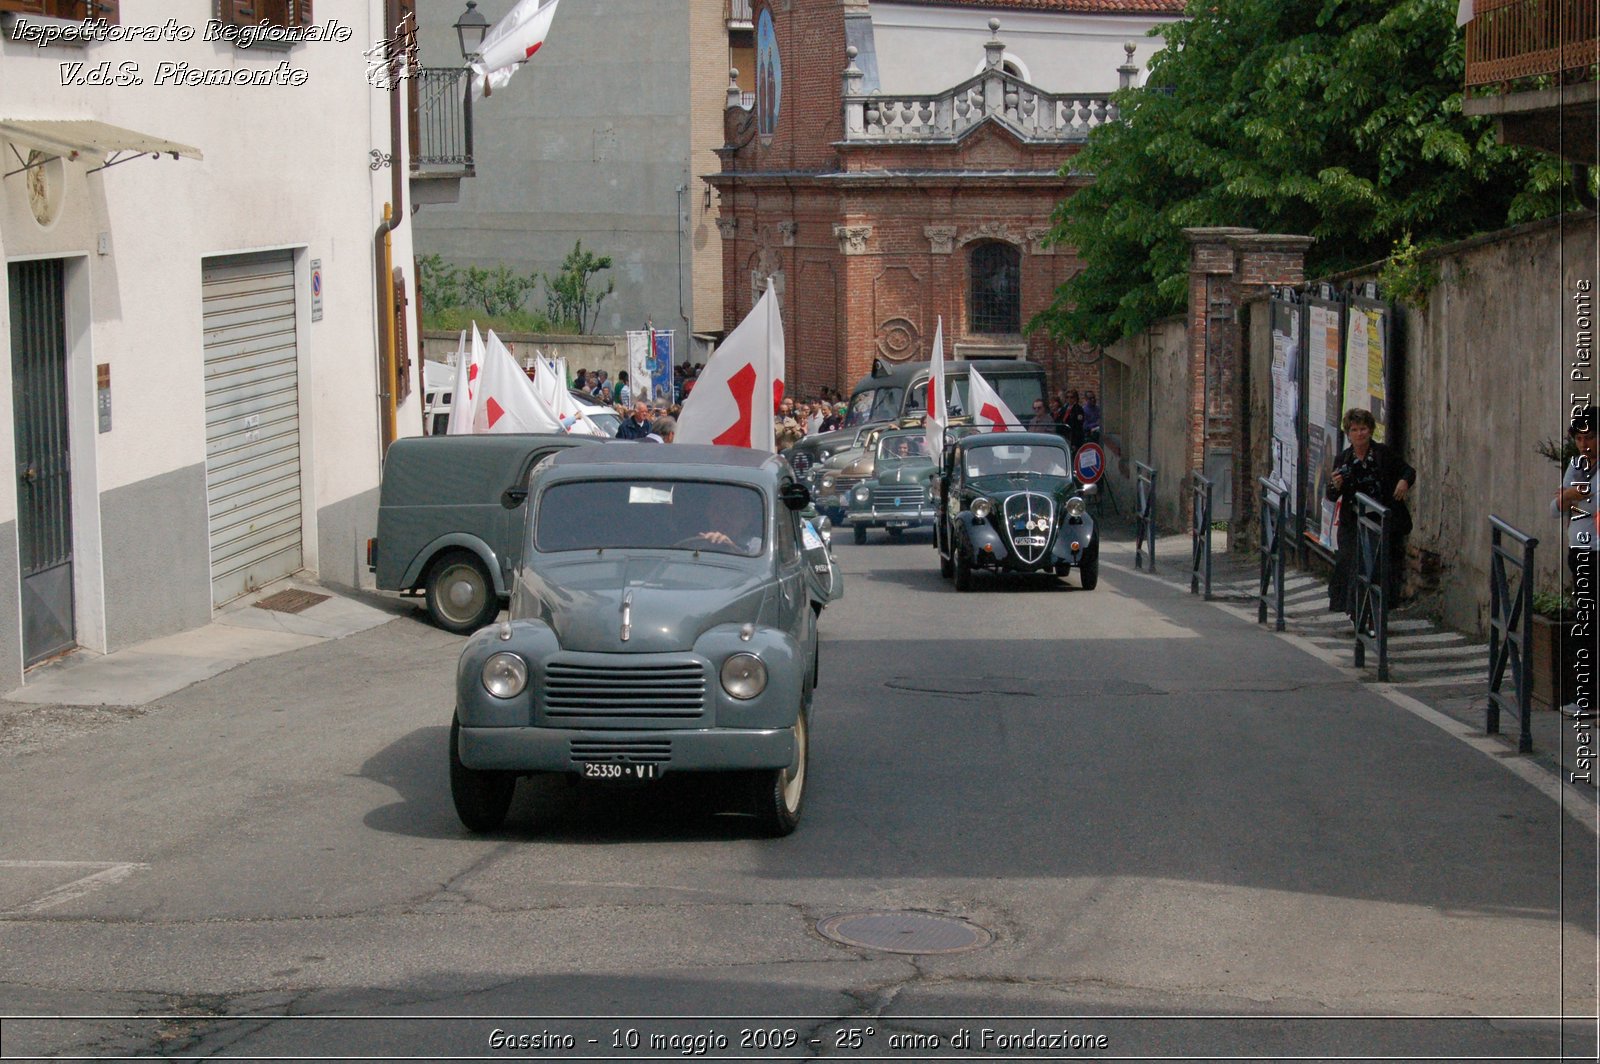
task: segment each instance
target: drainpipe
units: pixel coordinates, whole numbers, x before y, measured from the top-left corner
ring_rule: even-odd
[[[397,401],[395,393],[395,368],[399,361],[395,328],[396,311],[393,286],[392,233],[404,218],[403,175],[404,150],[402,142],[401,94],[403,63],[393,35],[400,19],[397,0],[384,0],[385,35],[390,78],[390,141],[391,201],[385,204],[381,222],[375,234],[375,290],[380,317],[377,329],[381,448],[384,454],[397,435]]]

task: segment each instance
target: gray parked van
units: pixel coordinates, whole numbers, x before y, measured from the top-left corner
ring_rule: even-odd
[[[526,502],[529,473],[537,462],[568,447],[604,442],[599,437],[533,434],[485,434],[404,438],[392,443],[385,458],[376,538],[368,543],[368,562],[380,590],[423,595],[430,618],[442,629],[467,634],[491,622],[507,598],[519,562],[527,516]]]

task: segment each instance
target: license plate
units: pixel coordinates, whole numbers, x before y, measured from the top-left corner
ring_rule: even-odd
[[[653,780],[657,778],[657,765],[650,763],[642,764],[584,763],[582,771],[583,778],[607,781],[638,781]]]
[[[1048,542],[1046,537],[1034,536],[1021,536],[1015,538],[1014,543],[1019,546],[1040,547],[1045,546]]]

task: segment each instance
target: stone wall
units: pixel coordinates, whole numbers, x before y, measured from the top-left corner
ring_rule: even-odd
[[[1184,318],[1175,317],[1159,322],[1146,332],[1108,347],[1102,364],[1104,444],[1107,454],[1107,478],[1124,517],[1131,514],[1135,503],[1136,461],[1157,469],[1156,516],[1159,528],[1170,532],[1185,526],[1183,510],[1188,472],[1188,435],[1190,408],[1188,370],[1188,334]]]

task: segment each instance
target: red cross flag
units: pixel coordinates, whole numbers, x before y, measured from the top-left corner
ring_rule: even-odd
[[[472,423],[474,433],[491,433],[562,432],[561,424],[535,393],[532,382],[492,330],[488,334],[487,349],[481,373]]]
[[[969,370],[969,406],[973,412],[974,424],[982,428],[994,431],[1022,431],[1023,427],[1017,417],[1006,405],[998,394],[975,369]]]
[[[473,94],[475,98],[491,95],[493,90],[504,88],[518,66],[531,58],[542,46],[549,31],[559,0],[520,0],[507,14],[492,25],[481,43],[478,59],[470,64],[473,73]]]
[[[478,379],[485,356],[483,341],[474,321],[471,328],[472,336],[470,349],[466,346],[464,330],[458,348],[456,368],[457,372],[452,398],[450,418],[446,434],[470,434],[473,430],[472,425]]]
[[[747,316],[708,359],[691,394],[686,397],[679,419],[675,442],[749,447],[770,452],[775,451],[774,409],[783,396],[785,369],[784,339],[780,312],[773,284],[769,278],[766,292]]]
[[[925,428],[928,453],[938,462],[942,453],[944,434],[949,418],[946,402],[946,376],[944,366],[942,332],[942,316],[939,316],[932,347],[931,366],[926,403],[927,413]]]

